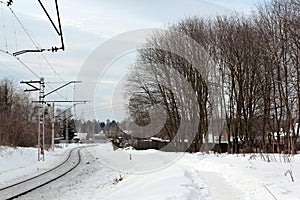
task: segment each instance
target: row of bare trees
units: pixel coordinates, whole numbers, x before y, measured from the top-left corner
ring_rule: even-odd
[[[144,126],[152,122],[149,112],[154,105],[160,105],[166,115],[166,122],[157,136],[175,141],[174,147],[184,140],[193,139],[189,151],[201,151],[203,142],[208,143],[210,134],[218,134],[222,132],[226,135],[228,144],[228,152],[237,153],[242,152],[273,152],[296,153],[299,134],[300,104],[300,68],[299,63],[300,41],[299,35],[300,29],[300,0],[290,0],[284,1],[274,0],[269,3],[258,7],[256,11],[247,17],[239,15],[221,16],[211,19],[194,17],[186,19],[168,27],[167,31],[154,33],[145,46],[139,52],[137,61],[128,80],[128,95],[130,95],[129,112],[138,124]],[[177,137],[179,132],[184,132]]]
[[[39,110],[36,104],[32,103],[32,98],[30,97],[30,93],[26,93],[20,88],[16,82],[10,79],[4,79],[0,81],[0,145],[3,145],[17,147],[15,146],[33,147],[37,145],[38,120]],[[45,133],[45,138],[46,148],[49,148],[51,144],[51,119],[52,115],[50,107],[45,105],[44,115]],[[55,129],[56,137],[60,135],[57,134],[63,134],[59,132],[60,126],[64,126],[65,119],[64,121],[60,123],[57,120],[55,123]],[[58,109],[57,111],[58,115],[60,113]],[[70,118],[69,121],[73,121]],[[69,124],[73,124],[69,122]],[[72,130],[71,128],[68,129]]]
[[[33,146],[38,142],[35,135],[37,127],[37,123],[36,119],[37,111],[31,101],[28,95],[23,92],[19,91],[17,86],[15,82],[9,79],[5,79],[0,82],[0,145],[19,146]]]
[[[38,119],[39,112],[38,105],[33,103],[29,93],[26,93],[22,90],[21,90],[16,82],[10,79],[4,79],[0,81],[0,145],[4,145],[16,147],[17,146],[33,147],[37,145]],[[55,126],[54,130],[56,138],[61,138],[66,139],[66,131],[68,131],[68,139],[72,140],[77,129],[83,132],[91,133],[99,133],[100,131],[99,121],[94,120],[85,122],[85,121],[74,119],[70,108],[63,110],[58,108],[55,112]],[[46,148],[49,148],[51,144],[51,126],[53,114],[51,105],[45,104],[44,115],[44,120],[45,140]]]

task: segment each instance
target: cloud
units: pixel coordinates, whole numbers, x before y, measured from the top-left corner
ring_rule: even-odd
[[[240,12],[240,13],[249,14],[254,10],[255,10],[258,5],[265,2],[264,0],[226,0],[210,0],[211,3],[227,9],[231,11]],[[267,3],[270,0],[266,0]]]

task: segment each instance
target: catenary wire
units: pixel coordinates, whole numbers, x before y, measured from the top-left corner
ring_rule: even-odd
[[[37,49],[41,49],[39,48],[40,44],[37,42],[35,42],[35,41],[29,32],[16,14],[12,9],[10,6],[9,9],[11,12],[13,16],[31,41]],[[45,61],[54,73],[59,79],[65,83],[67,82],[57,73],[57,72],[48,60],[44,55],[42,52],[40,54],[41,56]],[[37,77],[39,77],[29,66],[24,63],[21,59],[17,58],[17,60],[33,74]],[[74,87],[74,93],[78,94],[81,98],[82,97]],[[64,97],[57,91],[56,92],[57,94],[64,99],[68,100]],[[54,90],[48,83],[47,85],[50,89]],[[0,2],[4,4],[3,0],[2,2],[1,0]],[[16,30],[15,32],[15,38],[16,36]],[[17,45],[16,43],[16,47],[17,49]],[[10,52],[9,54],[11,55]],[[2,52],[4,52],[3,50]],[[7,53],[6,51],[5,53]],[[71,87],[70,85],[69,87]]]
[[[18,17],[12,9],[10,6],[9,8],[11,12],[15,18],[26,34],[30,39],[37,49],[42,49],[41,48],[37,47],[41,45],[37,42],[35,42],[35,41],[29,32]],[[66,83],[68,81],[66,81],[59,75],[51,64],[48,60],[44,55],[42,52],[40,54],[41,56],[45,61],[57,77],[61,80]],[[76,88],[74,91],[75,92],[77,92]],[[82,97],[78,92],[77,94]],[[67,86],[70,87],[72,86]]]

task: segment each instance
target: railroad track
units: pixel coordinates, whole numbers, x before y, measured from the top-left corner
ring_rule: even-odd
[[[84,147],[78,147],[71,150],[66,160],[60,164],[53,168],[45,172],[30,178],[11,185],[7,186],[3,188],[0,188],[0,198],[1,200],[8,199],[6,200],[14,199],[29,193],[54,181],[64,176],[75,169],[81,163],[81,159],[80,150],[83,148],[92,147],[90,146],[86,146]]]

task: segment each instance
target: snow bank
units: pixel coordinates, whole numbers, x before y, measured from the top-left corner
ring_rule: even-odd
[[[185,169],[180,165],[174,164],[174,159],[178,159],[180,154],[162,152],[155,150],[138,151],[131,149],[125,150],[119,149],[116,151],[111,151],[111,145],[107,144],[104,148],[100,146],[88,150],[95,155],[100,155],[101,158],[105,165],[119,171],[121,175],[115,178],[122,179],[117,181],[109,187],[96,191],[96,192],[92,199],[104,199],[108,200],[131,199],[145,200],[162,199],[176,199],[180,200],[185,199],[195,200],[202,199],[209,199],[209,193],[206,186],[202,180],[198,178],[196,171]]]

